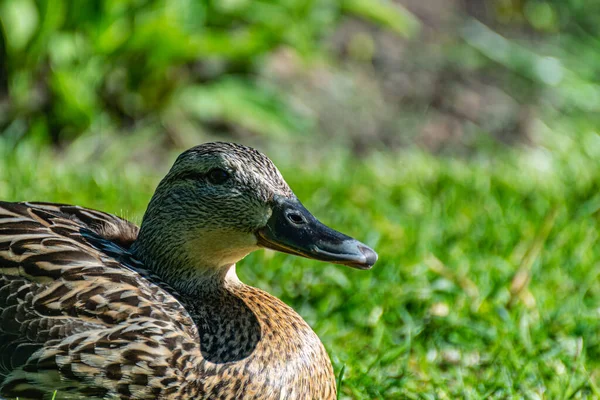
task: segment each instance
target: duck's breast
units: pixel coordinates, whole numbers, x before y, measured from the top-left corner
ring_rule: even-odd
[[[264,400],[287,399],[291,400],[310,399],[328,400],[336,398],[335,378],[330,360],[320,340],[310,327],[294,310],[278,299],[261,290],[241,284],[215,300],[205,299],[192,313],[198,327],[203,360],[199,368],[199,387],[203,388],[205,399],[219,398],[228,399],[259,399]]]

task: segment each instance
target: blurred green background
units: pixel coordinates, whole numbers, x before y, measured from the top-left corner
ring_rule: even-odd
[[[600,398],[600,250],[599,241],[600,195],[600,2],[580,0],[284,0],[280,1],[106,0],[0,0],[0,198],[6,200],[39,200],[72,203],[113,212],[139,223],[155,185],[181,150],[208,140],[230,140],[258,147],[273,159],[299,197],[319,218],[375,247],[381,259],[371,272],[356,271],[264,251],[247,256],[238,269],[243,281],[270,291],[298,310],[324,341],[341,381],[341,399]]]

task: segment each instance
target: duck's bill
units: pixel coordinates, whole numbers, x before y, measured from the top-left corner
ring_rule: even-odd
[[[341,264],[360,269],[370,269],[377,260],[377,255],[370,247],[321,223],[295,198],[276,197],[273,201],[272,208],[272,214],[265,227],[259,229],[256,233],[258,244],[263,247],[287,253],[327,262]]]

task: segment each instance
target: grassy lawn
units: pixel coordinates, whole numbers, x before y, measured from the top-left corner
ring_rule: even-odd
[[[371,271],[360,271],[263,251],[251,254],[237,267],[243,281],[270,291],[295,308],[313,327],[329,351],[337,373],[342,375],[341,399],[449,399],[458,398],[572,399],[600,398],[600,248],[598,244],[600,209],[600,137],[592,133],[575,137],[548,133],[547,144],[539,148],[498,150],[469,158],[434,157],[416,150],[394,155],[375,154],[357,161],[341,151],[326,157],[294,155],[282,148],[268,152],[301,200],[323,221],[369,244],[379,252],[380,260]],[[119,142],[99,155],[90,153],[85,141],[76,142],[72,148],[57,155],[28,144],[15,145],[0,138],[0,198],[7,200],[38,200],[73,203],[112,212],[139,222],[154,187],[174,157],[154,162],[128,157],[129,146]]]

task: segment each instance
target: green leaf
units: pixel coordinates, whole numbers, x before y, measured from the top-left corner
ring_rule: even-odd
[[[388,28],[404,37],[411,37],[417,33],[420,28],[420,23],[416,17],[397,2],[393,3],[382,0],[344,0],[342,5],[344,11]]]
[[[294,134],[310,132],[311,121],[295,112],[287,104],[282,95],[275,90],[240,79],[229,78],[213,84],[201,86],[200,85],[192,86],[182,90],[177,97],[176,103],[187,112],[203,121],[222,121],[237,125],[256,134],[275,137],[285,137]]]
[[[0,3],[0,19],[5,27],[7,34],[7,41],[8,47],[14,50],[21,50],[29,43],[39,25],[39,16],[34,2],[30,0],[13,0]]]

